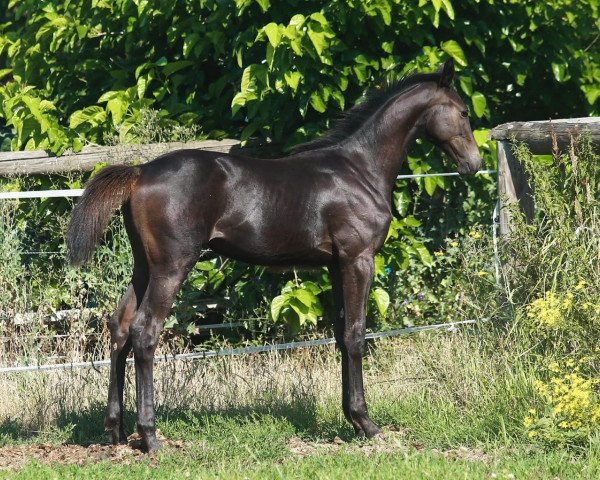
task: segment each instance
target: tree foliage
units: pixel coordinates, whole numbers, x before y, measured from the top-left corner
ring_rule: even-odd
[[[118,133],[121,142],[144,141],[136,128],[152,110],[157,128],[176,125],[200,127],[203,136],[270,139],[282,149],[320,134],[343,111],[359,101],[364,93],[386,79],[416,70],[429,71],[451,56],[459,69],[455,86],[470,105],[477,140],[490,167],[493,145],[486,143],[486,127],[506,121],[581,116],[597,113],[600,79],[598,0],[331,0],[327,1],[213,0],[0,0],[0,89],[3,149],[47,149],[59,155],[69,148],[77,150],[87,143],[104,143]],[[490,180],[480,176],[467,183],[447,178],[424,178],[414,182],[398,181],[394,193],[395,218],[386,245],[377,258],[373,306],[383,315],[390,305],[388,291],[403,289],[408,297],[428,297],[433,315],[452,289],[440,280],[440,258],[432,257],[430,250],[446,247],[448,235],[464,229],[465,222],[488,221],[495,188]],[[205,294],[227,294],[233,299],[244,298],[249,315],[255,303],[270,299],[273,320],[285,319],[292,333],[322,315],[321,294],[328,282],[322,273],[291,278],[279,295],[271,289],[275,282],[267,271],[213,261],[203,262],[191,274],[190,285]],[[406,161],[405,173],[429,173],[446,169],[427,144],[417,144]],[[389,273],[411,266],[420,272],[419,279]],[[427,282],[445,287],[445,293],[427,289]],[[416,201],[415,190],[426,193]]]
[[[198,123],[211,136],[229,135],[245,139],[254,135],[288,143],[316,135],[341,110],[355,103],[361,95],[389,72],[400,74],[413,69],[428,70],[450,55],[462,69],[458,83],[461,93],[470,98],[477,126],[513,120],[592,114],[600,89],[600,72],[597,43],[598,21],[598,0],[501,1],[495,0],[410,0],[348,0],[271,2],[267,0],[216,1],[100,0],[1,0],[0,61],[2,117],[15,131],[11,148],[46,148],[58,153],[69,147],[79,148],[84,141],[98,142],[117,125],[124,125],[123,136],[135,122],[140,108],[151,106],[183,124]]]

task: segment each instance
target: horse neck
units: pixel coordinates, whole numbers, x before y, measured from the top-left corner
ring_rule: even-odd
[[[391,194],[397,175],[410,147],[422,131],[426,120],[425,115],[431,99],[434,83],[420,85],[396,98],[391,100],[366,121],[364,126],[348,139],[346,146],[352,151],[352,155],[360,164],[361,170],[370,177],[369,181],[391,199]]]

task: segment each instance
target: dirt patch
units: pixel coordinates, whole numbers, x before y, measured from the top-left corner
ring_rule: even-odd
[[[138,434],[133,434],[128,437],[128,443],[121,445],[94,444],[87,446],[72,444],[57,445],[47,444],[8,446],[0,448],[0,470],[21,468],[32,460],[48,465],[55,464],[72,464],[83,465],[107,460],[115,463],[127,465],[140,459],[149,459],[151,463],[157,461],[153,455],[148,456],[141,448],[141,439]],[[186,446],[185,442],[168,440],[157,432],[157,436],[165,448],[185,450]]]
[[[472,462],[480,462],[486,464],[490,462],[490,457],[482,449],[476,448],[460,447],[456,449],[449,449],[443,450],[435,449],[429,450],[433,453],[436,453],[441,455],[445,458],[449,460],[460,460]]]
[[[291,438],[288,443],[289,450],[296,455],[303,456],[333,453],[339,450],[343,450],[353,452],[359,452],[369,457],[378,453],[388,453],[397,452],[408,453],[409,447],[406,438],[406,432],[394,427],[386,427],[380,434],[373,438],[362,442],[346,442],[338,437],[336,437],[331,441],[307,441],[297,437]]]
[[[372,439],[361,442],[346,442],[337,436],[331,441],[307,441],[297,437],[291,438],[288,443],[289,450],[294,454],[304,456],[334,453],[341,450],[349,452],[361,453],[368,457],[381,453],[396,453],[407,454],[412,450],[419,452],[428,452],[441,455],[448,460],[457,460],[486,463],[490,463],[490,456],[481,449],[461,447],[454,449],[425,449],[422,445],[410,443],[407,438],[407,432],[395,427],[386,427],[381,434]]]

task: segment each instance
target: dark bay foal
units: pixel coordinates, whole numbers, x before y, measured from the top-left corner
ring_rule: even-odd
[[[365,339],[365,309],[374,272],[373,257],[385,240],[392,215],[392,187],[410,145],[419,137],[427,138],[442,149],[456,163],[459,173],[472,174],[480,168],[481,158],[471,130],[465,105],[451,85],[455,70],[451,61],[447,61],[438,73],[412,75],[388,90],[375,92],[362,103],[352,108],[333,130],[320,139],[300,146],[293,154],[281,159],[261,159],[195,150],[182,150],[166,154],[142,166],[108,166],[91,180],[72,214],[67,237],[70,264],[78,265],[90,258],[114,210],[121,207],[133,252],[134,266],[131,281],[110,323],[112,351],[106,425],[115,443],[126,440],[123,424],[123,393],[126,356],[134,349],[137,397],[138,429],[149,452],[159,447],[155,432],[153,377],[154,352],[162,329],[177,292],[204,247],[218,253],[244,262],[273,266],[328,266],[336,305],[336,337],[342,356],[342,410],[358,435],[372,437],[380,431],[368,416],[364,395],[362,364]]]

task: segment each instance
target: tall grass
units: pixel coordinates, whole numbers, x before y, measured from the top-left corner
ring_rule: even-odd
[[[405,431],[408,438],[433,446],[475,445],[482,443],[510,443],[522,433],[521,421],[531,396],[534,376],[526,357],[519,357],[514,349],[509,354],[490,347],[495,342],[493,333],[465,332],[423,334],[409,339],[381,340],[372,345],[370,355],[366,357],[365,378],[367,398],[373,419],[383,425],[392,425]],[[299,435],[309,438],[333,438],[336,434],[348,439],[354,435],[341,412],[341,385],[338,354],[332,346],[313,349],[299,350],[290,354],[276,353],[158,364],[155,383],[159,427],[167,428],[171,419],[208,415],[245,416],[253,414],[283,416],[295,425]],[[0,376],[0,425],[7,441],[50,435],[62,430],[59,441],[93,442],[104,438],[102,426],[108,371],[81,370]],[[128,367],[126,394],[128,412],[134,412],[134,391],[132,369]],[[133,418],[129,414],[129,428],[133,428]]]

